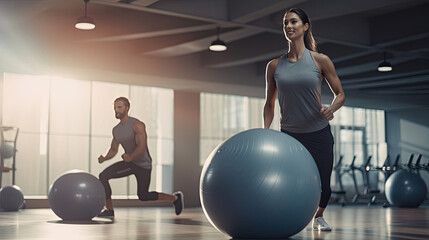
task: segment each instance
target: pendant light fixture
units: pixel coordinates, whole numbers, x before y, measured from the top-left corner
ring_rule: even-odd
[[[389,64],[391,63],[386,61],[386,52],[384,52],[384,58],[383,62],[379,64],[378,69],[379,72],[389,72],[393,70],[391,69],[393,69],[391,64]]]
[[[95,26],[94,22],[92,18],[87,16],[87,2],[88,4],[89,0],[84,0],[85,6],[85,15],[81,17],[78,18],[76,24],[75,23],[75,28],[82,30],[91,30],[95,28]]]
[[[223,51],[227,50],[227,46],[226,46],[225,42],[219,39],[220,29],[220,27],[218,27],[217,30],[217,39],[210,44],[209,48],[211,51],[215,51],[220,52],[218,51]]]

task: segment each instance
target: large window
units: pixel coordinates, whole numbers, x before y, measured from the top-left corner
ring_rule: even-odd
[[[262,115],[262,111],[264,103],[263,99],[249,97],[228,95],[205,93],[200,93],[200,164],[203,165],[206,159],[213,149],[224,140],[233,135],[244,130],[263,127]],[[279,129],[279,108],[277,100],[276,103],[276,109],[274,118],[270,128]]]
[[[153,159],[151,190],[172,192],[173,136],[173,90],[122,84],[78,80],[53,77],[10,74],[4,74],[3,83],[2,115],[2,124],[6,126],[14,126],[20,129],[17,143],[16,164],[16,184],[20,186],[26,196],[46,196],[49,186],[53,180],[68,170],[77,169],[86,170],[96,176],[109,165],[120,160],[122,147],[115,158],[102,164],[98,164],[98,155],[105,155],[110,145],[112,137],[112,129],[119,121],[114,117],[113,100],[121,96],[128,97],[131,103],[130,116],[135,117],[146,123],[147,129],[149,150]],[[111,180],[114,197],[136,198],[136,183],[134,177]],[[10,174],[6,173],[3,177],[3,185],[11,184]]]
[[[344,156],[344,164],[349,164],[355,155],[356,156],[356,160],[355,164],[359,165],[363,164],[371,155],[371,163],[374,165],[379,165],[383,163],[387,155],[386,142],[385,143],[384,111],[358,108],[343,107],[335,114],[335,118],[330,122],[335,139],[337,143],[337,154]]]
[[[335,114],[335,118],[330,122],[336,143],[335,148],[336,161],[342,156],[343,158],[342,165],[350,165],[353,159],[356,158],[355,162],[355,166],[361,166],[371,157],[371,166],[381,166],[384,162],[387,156],[387,147],[385,133],[385,118],[384,111],[379,110],[358,108],[343,107]],[[343,178],[343,184],[348,185],[354,184],[352,178],[348,177]],[[357,179],[358,185],[362,185],[362,177],[358,175]]]

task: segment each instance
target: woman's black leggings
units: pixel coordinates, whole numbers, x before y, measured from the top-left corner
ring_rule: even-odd
[[[111,199],[112,191],[110,185],[108,181],[111,179],[120,178],[128,176],[134,174],[136,178],[137,182],[137,186],[138,196],[141,201],[158,200],[158,192],[148,192],[151,176],[151,169],[145,169],[136,165],[130,161],[129,163],[122,161],[113,164],[108,167],[102,172],[100,173],[99,178],[103,185],[105,189],[106,199]]]
[[[296,139],[304,145],[310,153],[314,159],[318,168],[320,176],[322,192],[321,193],[321,198],[319,203],[319,207],[326,208],[331,195],[330,180],[333,167],[333,148],[334,140],[330,128],[330,124],[328,126],[319,131],[307,133],[292,133],[282,129],[282,131],[290,135]]]

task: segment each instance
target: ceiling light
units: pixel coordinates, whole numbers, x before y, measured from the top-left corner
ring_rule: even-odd
[[[87,16],[87,3],[90,1],[88,0],[84,0],[85,6],[85,14],[83,17],[79,17],[77,20],[77,23],[75,24],[75,28],[82,30],[91,30],[95,28],[95,26],[94,22],[92,18]]]
[[[389,64],[391,63],[386,61],[386,52],[384,52],[384,61],[379,64],[378,69],[379,72],[388,72],[393,70],[391,69],[393,69],[391,64]]]
[[[211,43],[211,45],[209,47],[210,50],[213,51],[223,51],[227,50],[227,47],[224,41],[220,40],[219,37],[220,27],[218,27],[217,30],[217,39]]]

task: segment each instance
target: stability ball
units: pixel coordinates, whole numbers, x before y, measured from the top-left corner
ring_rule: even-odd
[[[18,186],[14,185],[10,186],[7,186],[3,188],[0,189],[0,208],[4,209],[6,211],[18,211],[19,208],[23,205],[24,201],[24,196],[21,190]]]
[[[105,202],[105,192],[102,183],[94,176],[86,172],[79,170],[73,170],[63,174],[54,181],[49,188],[49,192],[48,195],[50,207],[57,216],[64,220],[89,220],[99,214],[103,207]]]
[[[300,232],[311,220],[318,206],[321,194],[321,186],[319,173],[314,160],[304,146],[292,137],[282,132],[266,129],[252,129],[237,134],[226,140],[213,150],[205,162],[200,179],[200,198],[205,215],[214,227],[233,238],[286,238]]]
[[[13,157],[15,151],[14,147],[10,144],[3,142],[1,142],[0,147],[0,153],[2,158],[5,159]]]
[[[414,207],[418,207],[425,199],[427,190],[426,185],[422,178],[417,174],[408,171],[400,170],[393,173],[387,180],[385,184],[385,194],[388,201],[391,205],[399,207],[407,207],[411,208]]]

